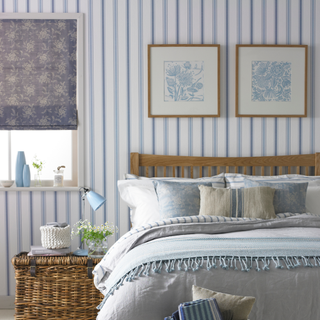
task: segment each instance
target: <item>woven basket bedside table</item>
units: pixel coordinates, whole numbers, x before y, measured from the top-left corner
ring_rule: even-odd
[[[87,319],[96,319],[98,310],[96,308],[103,299],[103,296],[94,286],[91,272],[94,267],[102,259],[88,259],[88,257],[79,257],[71,255],[51,257],[47,256],[30,257],[24,252],[13,257],[12,261],[15,271],[16,286],[15,307],[15,319]]]

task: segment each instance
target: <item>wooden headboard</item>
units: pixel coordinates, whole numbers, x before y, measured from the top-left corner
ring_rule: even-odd
[[[130,157],[131,165],[131,174],[142,175],[149,177],[150,171],[153,177],[158,177],[161,171],[161,176],[172,177],[180,176],[185,178],[186,172],[193,179],[195,170],[198,177],[209,176],[223,172],[227,173],[230,172],[257,175],[277,175],[294,173],[298,174],[313,175],[320,175],[320,153],[301,155],[277,156],[249,157],[205,157],[183,156],[172,156],[147,154],[131,153]]]

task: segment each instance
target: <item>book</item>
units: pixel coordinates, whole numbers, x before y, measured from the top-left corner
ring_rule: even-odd
[[[41,246],[31,246],[31,251],[29,252],[33,255],[43,255],[47,254],[56,255],[65,255],[69,253],[70,253],[70,247],[66,248],[54,249],[48,249]]]
[[[30,252],[29,251],[28,256],[36,256],[34,257],[41,256],[65,256],[68,254],[60,254],[56,253],[48,254],[32,254],[32,252]]]

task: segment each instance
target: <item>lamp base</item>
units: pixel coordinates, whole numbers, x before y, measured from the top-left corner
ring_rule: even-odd
[[[80,256],[88,256],[88,250],[86,249],[78,249],[74,251],[73,254],[73,255]]]

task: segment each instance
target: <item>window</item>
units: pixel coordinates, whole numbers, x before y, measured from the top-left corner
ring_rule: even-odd
[[[78,186],[78,174],[77,169],[78,165],[77,146],[77,131],[67,130],[54,130],[36,131],[15,130],[11,131],[0,131],[1,150],[2,149],[0,160],[0,180],[15,180],[15,168],[16,156],[18,151],[25,151],[26,163],[30,165],[31,180],[34,180],[34,175],[37,171],[32,165],[35,156],[45,164],[41,174],[42,186],[53,186],[53,170],[61,165],[65,165],[64,174],[64,186]]]
[[[1,86],[0,95],[0,180],[15,180],[15,167],[17,151],[25,151],[26,163],[30,166],[31,180],[34,180],[35,169],[32,165],[35,156],[45,163],[41,178],[44,187],[53,185],[53,170],[62,165],[66,167],[64,174],[64,185],[75,187],[83,185],[83,88],[83,14],[65,13],[61,14],[41,13],[14,13],[3,16],[0,22],[3,42],[2,48],[6,52],[0,56],[0,64],[6,67],[0,72],[0,83],[5,84]]]

